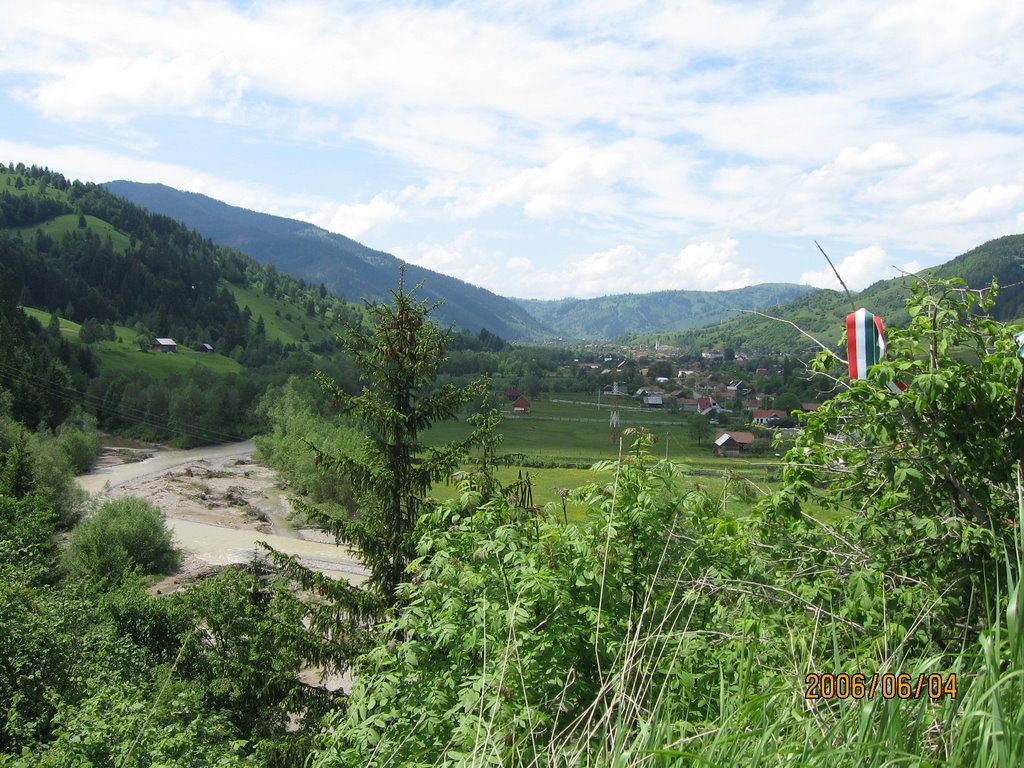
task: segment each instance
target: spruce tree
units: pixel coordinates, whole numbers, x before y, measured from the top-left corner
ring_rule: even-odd
[[[4,454],[0,456],[0,496],[9,496],[15,499],[23,499],[31,492],[35,484],[25,430],[20,428],[9,450]]]
[[[345,669],[364,648],[374,622],[396,603],[395,591],[416,553],[415,523],[424,510],[427,493],[434,484],[447,478],[493,430],[494,420],[481,419],[467,438],[436,447],[425,447],[421,438],[432,425],[456,417],[466,406],[486,393],[489,382],[484,378],[462,387],[449,383],[437,387],[436,379],[445,359],[445,348],[453,334],[452,327],[443,328],[430,317],[437,305],[418,301],[415,288],[406,291],[403,268],[390,304],[365,302],[368,323],[348,323],[340,340],[360,371],[362,390],[354,395],[343,390],[333,379],[319,372],[316,378],[338,408],[362,427],[366,435],[359,453],[331,455],[311,445],[320,469],[348,477],[357,506],[356,518],[342,521],[298,500],[292,500],[301,511],[335,535],[338,542],[352,546],[370,574],[366,582],[358,588],[307,569],[294,559],[274,551],[273,558],[305,591],[321,598],[305,602],[306,622],[311,631],[303,641],[310,661],[327,668]]]
[[[394,592],[415,552],[414,527],[428,490],[455,470],[481,436],[475,433],[467,440],[454,442],[439,448],[426,448],[421,441],[423,433],[436,423],[454,418],[467,405],[486,391],[485,379],[460,388],[452,384],[434,388],[435,380],[444,361],[445,347],[452,337],[452,328],[443,329],[429,317],[435,306],[416,300],[415,289],[406,292],[403,268],[398,289],[393,291],[391,304],[366,303],[372,325],[369,332],[348,324],[342,342],[361,372],[362,392],[348,395],[331,378],[319,373],[317,379],[343,413],[349,414],[367,431],[362,455],[317,456],[321,463],[349,478],[361,513],[356,521],[332,521],[332,528],[341,541],[357,546],[361,558],[370,571],[369,587],[388,605],[393,600]]]

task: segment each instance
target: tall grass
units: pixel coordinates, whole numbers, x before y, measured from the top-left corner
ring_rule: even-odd
[[[1024,595],[1019,580],[1024,542],[1024,496],[1022,492],[1014,541],[1007,547],[1002,578],[989,595],[989,627],[954,653],[922,652],[909,642],[866,643],[874,652],[854,654],[846,648],[851,622],[844,617],[793,599],[787,603],[774,599],[787,585],[738,580],[721,571],[721,558],[705,558],[703,549],[730,539],[729,518],[723,508],[730,491],[726,487],[717,498],[690,494],[669,524],[653,578],[625,624],[627,630],[610,664],[597,658],[595,696],[569,719],[558,714],[562,708],[528,688],[531,675],[511,623],[501,633],[483,625],[483,676],[476,685],[478,701],[451,713],[472,736],[472,747],[426,743],[415,765],[553,768],[700,766],[968,766],[1008,768],[1024,765]],[[892,674],[956,677],[956,695],[887,698],[879,687],[871,698],[805,699],[807,671]],[[329,745],[312,765],[401,765],[395,755],[408,740],[423,739],[413,700],[402,717],[413,726],[359,762],[343,762]],[[486,692],[514,683],[522,704],[511,721],[501,699]],[[606,509],[609,525],[629,512],[614,499]],[[506,610],[515,614],[525,594],[505,594]],[[566,670],[562,698],[570,698],[577,669]],[[606,548],[602,565],[607,573],[618,566]],[[719,624],[704,611],[713,605],[723,619]],[[679,524],[688,515],[709,526],[703,532],[692,520]],[[336,721],[335,737],[344,739],[343,721]],[[870,630],[880,636],[892,629],[882,626]],[[749,605],[765,609],[760,616]]]

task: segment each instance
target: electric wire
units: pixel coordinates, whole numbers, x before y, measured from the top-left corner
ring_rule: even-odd
[[[108,414],[115,415],[135,424],[165,431],[202,442],[238,442],[247,438],[196,424],[183,425],[172,425],[169,416],[166,420],[153,418],[148,411],[120,403],[115,404],[108,402],[106,398],[60,385],[55,382],[35,379],[25,370],[0,363],[0,381],[5,381],[12,385],[24,383],[48,395],[74,405],[82,405],[98,415]]]

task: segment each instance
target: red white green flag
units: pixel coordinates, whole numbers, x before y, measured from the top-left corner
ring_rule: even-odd
[[[878,364],[885,355],[886,346],[882,319],[865,309],[861,308],[847,315],[847,327],[849,374],[851,379],[866,379],[869,367]]]

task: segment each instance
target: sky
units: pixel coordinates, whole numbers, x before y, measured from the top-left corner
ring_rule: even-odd
[[[406,260],[512,297],[550,299],[677,289],[723,290],[767,281],[840,287],[814,242],[827,250],[851,289],[946,261],[988,240],[1024,231],[1024,0],[861,0],[643,3],[636,0],[419,2],[120,0],[35,0],[0,3],[0,161],[46,166],[74,180],[159,182],[259,211],[306,220]]]

